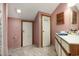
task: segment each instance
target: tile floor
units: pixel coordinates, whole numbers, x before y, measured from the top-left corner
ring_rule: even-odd
[[[9,50],[9,56],[56,56],[56,53],[54,48],[53,47],[53,46],[48,47],[40,48],[33,46],[27,46],[29,47],[24,47],[20,48],[12,49]]]

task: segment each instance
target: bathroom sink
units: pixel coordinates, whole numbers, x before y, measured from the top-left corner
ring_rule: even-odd
[[[57,34],[59,35],[68,35],[68,33],[64,31],[62,31]]]

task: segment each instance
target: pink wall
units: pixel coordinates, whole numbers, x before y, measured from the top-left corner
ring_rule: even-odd
[[[3,42],[2,47],[2,54],[3,56],[7,56],[8,54],[8,45],[7,41],[8,37],[8,7],[6,6],[8,6],[5,2],[3,5],[3,37],[2,44]]]
[[[11,48],[16,48],[21,47],[21,20],[16,18],[9,17],[8,20],[9,23],[8,24],[9,29],[8,32],[9,30],[8,35],[9,33],[8,38],[9,36],[8,41],[8,47]]]
[[[40,17],[39,13],[37,13],[34,24],[34,44],[39,47],[39,39],[40,41],[39,33],[39,29],[40,31],[39,26],[39,15]]]
[[[52,14],[51,16],[52,18],[52,42],[54,45],[54,41],[56,32],[63,31],[61,30],[68,31],[71,29],[72,23],[71,25],[72,16],[71,18],[72,13],[72,9],[68,7],[66,3],[61,3],[63,4],[60,4]],[[56,22],[56,16],[58,13],[62,13],[60,12],[64,12],[64,24],[62,25],[57,25]],[[77,27],[78,29],[78,23],[74,25],[73,26],[73,27]],[[79,22],[78,20],[79,18],[76,20]],[[77,9],[76,12],[78,12]]]

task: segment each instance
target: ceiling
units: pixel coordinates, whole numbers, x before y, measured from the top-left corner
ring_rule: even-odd
[[[60,3],[9,3],[8,7],[9,5],[9,17],[14,17],[28,20],[34,20],[36,15],[38,11],[45,12],[51,14],[56,8],[59,4]],[[17,14],[16,9],[21,9],[21,14]]]

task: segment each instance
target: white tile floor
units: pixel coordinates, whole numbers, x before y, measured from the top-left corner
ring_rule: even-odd
[[[24,47],[20,48],[12,49],[9,50],[9,56],[56,56],[56,53],[54,48],[53,47],[53,46],[48,47],[40,48],[33,46],[27,46],[29,47]]]

